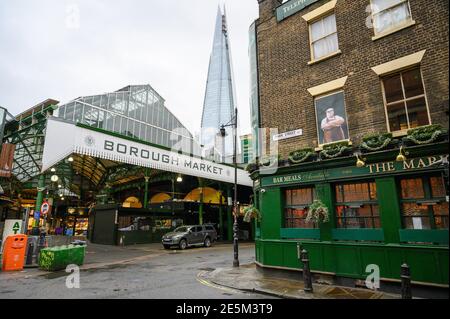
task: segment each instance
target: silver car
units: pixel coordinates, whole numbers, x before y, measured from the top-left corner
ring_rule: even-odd
[[[174,246],[184,249],[190,246],[201,246],[210,247],[212,243],[217,240],[217,232],[212,225],[185,225],[177,228],[173,231],[164,235],[162,238],[162,243],[165,249],[169,249]]]

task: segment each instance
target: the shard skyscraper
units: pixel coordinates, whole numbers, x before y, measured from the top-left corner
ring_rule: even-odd
[[[224,140],[218,133],[221,125],[229,124],[234,114],[234,109],[236,105],[231,56],[225,9],[223,15],[219,6],[218,7],[212,52],[210,58],[203,109],[201,125],[201,143],[209,154],[206,156],[213,156],[217,159],[229,159],[226,161],[231,161],[231,156],[233,153],[233,128],[230,126],[226,127],[226,136]],[[220,157],[216,156],[219,152]]]

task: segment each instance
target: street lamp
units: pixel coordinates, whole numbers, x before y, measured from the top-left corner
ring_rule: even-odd
[[[238,250],[238,223],[237,218],[238,214],[237,201],[237,126],[238,112],[236,107],[235,109],[235,113],[233,118],[226,124],[222,124],[220,128],[220,135],[224,138],[226,134],[225,127],[229,126],[233,126],[234,130],[233,135],[233,161],[235,173],[234,178],[234,194],[233,213],[234,217],[233,232],[233,246],[234,252],[233,267],[239,267]],[[222,142],[225,144],[225,141]]]
[[[172,212],[174,215],[174,207],[175,191],[175,181],[173,177],[172,178],[171,180],[172,184],[172,203],[171,201],[172,205],[171,205],[172,207]],[[183,181],[182,176],[180,175],[178,175],[176,179],[177,182],[180,183]]]

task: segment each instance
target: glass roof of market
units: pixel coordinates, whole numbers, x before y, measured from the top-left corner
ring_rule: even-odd
[[[149,85],[130,85],[114,92],[97,95],[80,97],[70,102],[59,107],[58,117],[76,123],[82,123],[97,128],[171,148],[175,145],[178,147],[182,146],[184,150],[190,150],[194,152],[198,149],[198,145],[194,142],[192,134],[181,123],[164,105],[164,99]]]

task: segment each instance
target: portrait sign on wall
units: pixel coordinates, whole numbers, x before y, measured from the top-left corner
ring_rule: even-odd
[[[342,91],[321,97],[315,99],[316,118],[318,131],[318,139],[320,145],[349,139],[347,116],[345,109],[344,94]]]

